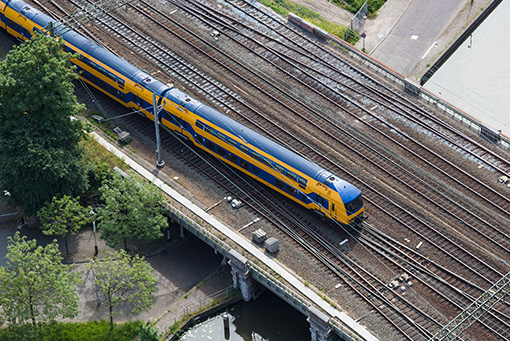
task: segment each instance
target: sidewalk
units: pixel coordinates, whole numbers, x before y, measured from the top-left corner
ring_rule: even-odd
[[[128,303],[122,305],[116,310],[120,313],[113,318],[116,323],[136,320],[156,322],[156,326],[162,332],[164,327],[173,322],[179,312],[184,308],[196,302],[201,302],[202,306],[207,306],[212,300],[209,296],[231,286],[232,280],[229,267],[221,264],[222,259],[221,255],[215,255],[213,250],[197,238],[188,233],[184,240],[179,237],[180,232],[177,227],[171,226],[171,238],[170,242],[165,238],[149,244],[137,241],[128,240],[128,248],[150,256],[146,257],[159,278],[155,295],[155,302],[152,308],[137,315],[131,313],[132,305]],[[83,229],[78,235],[68,237],[70,254],[64,261],[68,263],[75,263],[75,270],[81,274],[84,281],[78,289],[80,314],[74,319],[69,321],[109,320],[107,307],[103,305],[98,307],[93,273],[85,267],[89,258],[93,258],[95,241],[92,229]],[[37,227],[31,226],[21,228],[20,232],[28,237],[37,239],[39,245],[43,245],[57,239],[62,253],[65,252],[64,240],[60,237],[43,235]],[[3,262],[5,256],[7,236],[12,236],[18,231],[16,218],[0,220],[0,233],[2,237],[0,244],[1,257]],[[103,251],[116,251],[106,246],[103,240],[96,238],[100,256]],[[9,213],[14,210],[0,201],[0,214]]]
[[[414,81],[417,82],[441,55],[450,47],[493,0],[479,0],[473,1],[463,0],[424,1],[410,0],[388,0],[383,6],[375,19],[367,19],[365,26],[366,36],[365,41],[366,53],[391,68]],[[363,46],[363,38],[354,46],[361,50]]]
[[[362,51],[364,45],[367,54],[406,77],[418,82],[428,69],[453,43],[488,6],[494,0],[443,0],[439,1],[429,0],[387,0],[373,19],[367,19],[365,23],[366,38],[358,41],[354,46]],[[354,14],[326,0],[292,0],[320,14],[325,19],[336,24],[349,27]]]

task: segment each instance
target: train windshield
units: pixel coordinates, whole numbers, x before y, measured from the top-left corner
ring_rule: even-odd
[[[345,203],[345,207],[346,209],[347,215],[350,215],[356,212],[363,204],[363,200],[361,194],[351,201],[347,203]]]

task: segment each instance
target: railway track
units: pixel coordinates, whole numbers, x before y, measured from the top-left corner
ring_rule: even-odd
[[[482,260],[478,260],[477,257],[463,259],[463,255],[470,252],[462,250],[462,247],[457,247],[449,245],[448,236],[442,236],[425,222],[420,221],[420,218],[405,208],[399,206],[395,199],[382,194],[378,188],[373,189],[370,183],[356,175],[353,171],[349,172],[344,165],[330,161],[331,158],[306,144],[296,140],[291,131],[275,130],[266,128],[267,125],[275,126],[270,118],[266,116],[264,124],[257,123],[265,116],[255,109],[245,105],[245,104],[240,96],[217,84],[214,80],[204,81],[209,77],[203,75],[195,76],[197,69],[191,65],[186,67],[180,65],[187,63],[182,58],[169,56],[162,53],[169,48],[155,41],[145,41],[140,34],[140,39],[126,38],[134,49],[138,49],[144,52],[147,58],[151,57],[154,63],[163,69],[166,69],[169,74],[175,75],[182,82],[190,86],[198,88],[201,93],[210,98],[214,98],[215,105],[226,112],[238,115],[244,120],[266,134],[272,136],[276,135],[281,136],[279,143],[285,145],[303,155],[313,159],[327,168],[341,175],[349,181],[362,185],[364,189],[371,191],[372,195],[367,196],[374,207],[379,205],[383,211],[388,202],[392,202],[397,208],[395,212],[390,214],[395,220],[401,222],[410,229],[415,228],[415,232],[421,236],[424,240],[428,240],[430,244],[436,244],[444,246],[446,250],[446,254],[451,254],[451,258],[462,264],[467,264],[470,268],[470,272],[475,274],[485,268],[489,268],[484,276],[488,284],[500,275],[500,271],[488,265]],[[304,120],[317,126],[320,126],[316,117],[321,115],[312,107],[306,106],[301,102],[284,95],[282,91],[265,79],[251,70],[244,69],[240,69],[238,65],[234,67],[235,63],[230,59],[228,66],[223,66],[235,71],[239,76],[244,73],[244,77],[254,83],[253,79],[257,79],[258,83],[258,89],[265,92],[267,97],[271,93],[272,98],[276,98],[279,104],[294,108],[288,108],[289,111],[295,113],[305,109],[309,112],[314,114],[314,116],[309,116],[301,115],[300,119]],[[416,320],[423,319],[424,325],[410,323],[407,318],[403,316],[399,317],[399,321],[406,321],[401,325],[393,326],[397,329],[404,335],[412,338],[417,335],[421,335],[426,338],[428,328],[435,329],[431,326],[440,326],[440,322],[434,322],[434,318],[426,317],[419,312],[419,307],[413,309]],[[357,281],[364,281],[364,290],[372,295],[376,292],[373,288],[377,288],[381,289],[386,282],[377,278],[365,279],[359,278],[354,280],[354,275],[347,276],[345,267],[350,269],[352,258],[342,262],[341,274],[346,278],[345,282],[352,281],[354,287],[361,284]],[[373,146],[364,142],[368,139],[359,133],[357,136],[353,130],[345,129],[341,130],[337,121],[334,129],[328,132],[325,129],[321,132],[327,132],[329,137],[337,135],[341,132],[342,136],[347,136],[348,138],[341,139],[335,138],[335,143],[342,143],[346,146],[345,140],[350,140],[351,137],[356,137],[355,141],[364,148],[374,154]],[[320,260],[324,258],[324,254],[328,254],[328,258],[332,258],[333,250],[327,251],[327,246],[321,246],[326,249],[323,251],[317,251],[319,244],[315,245],[317,241],[314,242],[308,241],[313,247],[303,247]],[[507,252],[505,245],[497,245],[497,239],[503,239],[506,232],[503,230],[500,232],[491,231],[490,222],[486,228],[492,233],[501,233],[501,235],[496,234],[492,237],[483,237],[488,240],[491,238],[496,241],[495,245],[502,250],[498,252]],[[397,183],[405,183],[407,187],[411,187],[411,182],[416,182],[418,177],[407,174],[405,169],[400,173],[403,180],[399,179]],[[111,28],[111,33],[123,38],[125,33],[120,28],[123,24],[117,23],[118,26]],[[483,219],[479,219],[476,214],[471,214],[470,218],[477,222],[472,224],[474,230],[480,226],[475,224],[483,224]],[[385,164],[391,165],[392,171],[399,168],[397,162],[384,159]],[[331,270],[339,271],[338,258],[332,261]],[[460,216],[466,215],[466,209],[461,207],[459,215],[454,219],[461,221]],[[425,176],[425,180],[421,180],[421,186],[424,188],[431,186],[427,182],[428,178]],[[229,60],[225,56],[221,56],[216,50],[216,55],[211,55],[212,59],[220,57],[224,60]],[[360,154],[359,148],[351,150],[358,155],[363,155],[368,158],[369,153]],[[294,236],[296,242],[301,244],[304,236]],[[378,156],[371,164],[376,164],[382,160],[382,156]],[[110,19],[104,19],[103,24],[107,26],[110,25]],[[381,127],[388,123],[383,120],[379,120]],[[434,191],[429,189],[430,193],[436,193],[433,195],[440,195],[439,191]],[[292,214],[279,207],[280,211],[287,212],[284,216]],[[507,213],[505,208],[501,208],[501,215]],[[450,200],[450,205],[455,206],[457,205],[455,201]],[[387,320],[391,314],[398,314],[393,312],[388,315],[383,315]],[[382,297],[378,303],[384,304],[385,300]],[[152,50],[153,46],[159,46],[159,50]],[[431,230],[434,232],[421,232],[422,228],[425,230]],[[362,271],[362,269],[348,270],[353,272]],[[405,309],[396,307],[395,311],[401,311]],[[248,196],[246,202],[248,203],[253,200]],[[320,239],[319,237],[313,235],[309,238]],[[368,274],[364,275],[368,277],[375,277]],[[250,115],[257,115],[255,119]],[[276,221],[283,219],[280,216]],[[335,120],[331,120],[328,122],[335,122]],[[415,153],[420,154],[421,150]],[[210,90],[215,85],[214,90]],[[407,306],[407,302],[402,304]],[[324,264],[328,263],[325,259]],[[167,62],[172,59],[171,63]],[[370,286],[374,287],[369,290]],[[195,35],[194,39],[198,39]],[[190,74],[194,74],[193,78]],[[272,86],[272,90],[268,89]]]
[[[296,39],[296,34],[287,28],[284,32],[292,32],[289,38],[280,33],[276,38],[255,28],[265,25],[270,16],[265,15],[263,20],[257,22],[261,25],[246,24],[219,10],[204,5],[197,1],[188,1],[184,3],[178,0],[174,0],[174,4],[195,18],[228,35],[240,45],[249,49],[277,67],[288,71],[287,75],[299,74],[294,78],[303,83],[308,83],[313,91],[324,90],[322,95],[327,96],[327,100],[345,102],[345,107],[353,117],[361,120],[362,115],[371,115],[381,126],[389,124],[387,119],[375,114],[373,108],[389,110],[391,115],[396,115],[401,120],[407,119],[408,124],[413,124],[443,140],[450,146],[458,149],[471,157],[476,157],[479,162],[507,176],[510,162],[507,158],[497,154],[432,115],[373,78],[349,65],[349,71],[357,70],[354,76],[348,74],[341,69],[348,63],[336,57],[336,65],[331,57],[328,63],[316,61],[323,55],[334,56],[309,39]],[[457,173],[465,175],[472,182],[477,180],[465,172],[460,172],[456,169]],[[432,151],[426,147],[420,147],[417,152]],[[433,158],[435,162],[442,159],[436,152]],[[390,129],[401,134],[398,128],[390,125]],[[277,26],[285,27],[282,23],[273,19]],[[288,58],[290,53],[300,57]],[[479,185],[491,191],[483,183]],[[448,165],[448,160],[442,160]],[[303,46],[311,49],[307,51]],[[251,11],[256,7],[250,7]],[[249,12],[243,9],[245,14]],[[358,115],[355,111],[361,111]],[[451,170],[446,168],[444,172]],[[418,141],[413,141],[419,145]]]

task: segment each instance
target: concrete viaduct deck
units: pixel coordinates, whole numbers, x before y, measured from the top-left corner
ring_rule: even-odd
[[[244,300],[249,301],[254,297],[256,285],[260,284],[273,292],[307,316],[309,321],[312,341],[330,340],[335,334],[345,339],[356,340],[377,340],[377,338],[350,317],[327,302],[313,290],[307,286],[276,261],[257,248],[242,236],[209,214],[163,182],[160,178],[143,167],[96,133],[91,133],[92,137],[116,156],[123,159],[127,165],[143,177],[155,184],[165,193],[181,205],[185,206],[195,217],[191,217],[171,205],[167,205],[170,215],[175,222],[197,236],[224,256],[230,265],[233,278],[234,287],[240,289]],[[247,258],[258,259],[258,266]],[[230,243],[225,242],[221,236],[227,237]],[[278,273],[278,278],[270,274],[270,272]]]

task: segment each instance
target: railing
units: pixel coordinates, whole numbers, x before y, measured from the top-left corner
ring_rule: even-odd
[[[413,84],[414,88],[414,82],[383,64],[339,38],[330,34],[330,38],[334,45],[343,52],[347,54],[353,59],[364,65],[405,89],[409,89],[409,84]],[[420,86],[416,84],[419,97],[430,104],[450,115],[481,135],[485,137],[483,133],[487,128],[493,131],[497,130],[488,127],[482,122],[442,99]],[[510,150],[510,137],[499,133],[496,140],[490,139],[504,149]]]
[[[306,300],[298,293],[280,281],[268,272],[250,261],[249,264],[251,277],[266,285],[264,286],[273,292],[300,311],[306,316],[309,316],[309,306],[312,304]],[[230,251],[232,247],[182,212],[170,204],[165,205],[172,215],[172,219],[219,252],[226,257],[230,257]],[[355,332],[339,321],[331,319],[330,324],[336,335],[349,337],[353,340],[362,340]],[[183,316],[191,311],[191,307],[187,306],[181,310],[171,322],[164,327],[164,334],[176,322]],[[201,310],[202,301],[191,305],[199,305]]]
[[[166,324],[163,330],[164,335],[170,328],[173,325],[179,321],[185,316],[195,314],[201,311],[201,309],[210,306],[211,302],[217,299],[222,299],[227,297],[236,290],[231,286],[208,296],[197,301],[191,303],[187,305],[178,312],[170,322]]]

